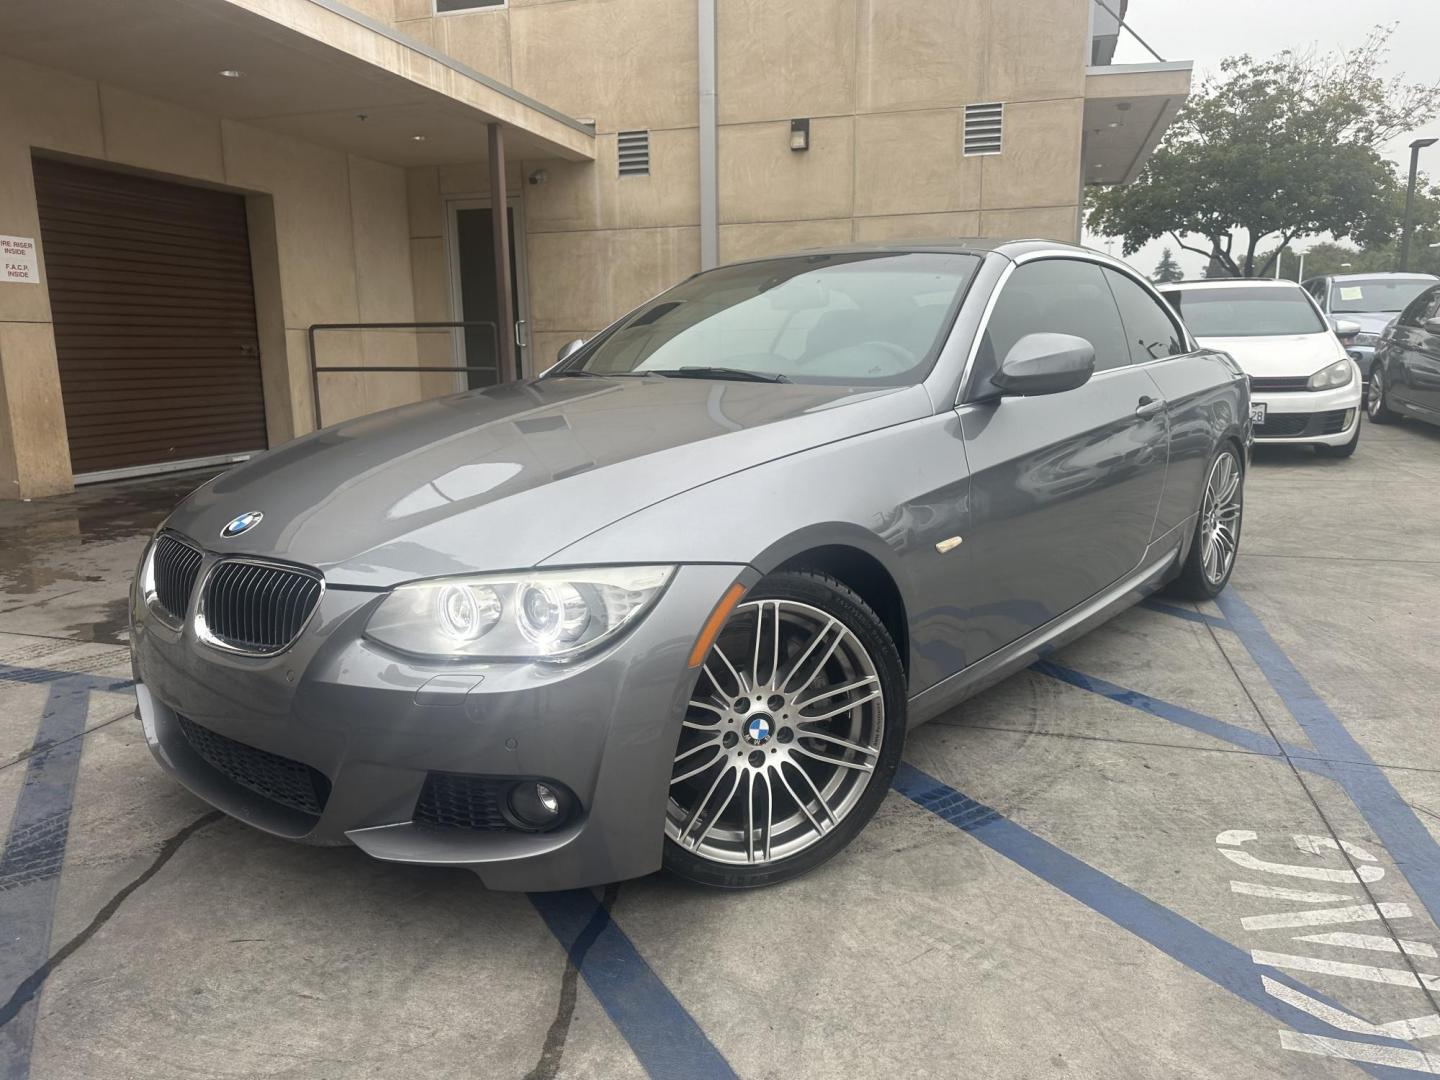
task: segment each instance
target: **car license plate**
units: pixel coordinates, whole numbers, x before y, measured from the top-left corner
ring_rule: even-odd
[[[1260,403],[1251,403],[1250,408],[1250,420],[1253,425],[1263,425],[1266,420],[1267,404],[1262,402]]]

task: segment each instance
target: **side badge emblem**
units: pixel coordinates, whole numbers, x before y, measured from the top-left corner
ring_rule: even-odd
[[[250,530],[260,523],[263,518],[263,513],[257,510],[244,513],[231,520],[221,531],[222,538],[232,538],[240,535]]]

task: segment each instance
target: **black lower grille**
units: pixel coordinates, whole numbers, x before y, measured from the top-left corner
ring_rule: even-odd
[[[184,619],[203,558],[201,552],[168,534],[161,534],[155,542],[151,567],[156,599],[164,610],[177,619]]]
[[[433,772],[428,774],[414,812],[414,822],[436,828],[493,831],[505,831],[513,828],[502,812],[506,789],[512,781],[482,776]]]
[[[323,590],[322,580],[312,573],[280,565],[244,560],[220,562],[209,575],[204,588],[203,607],[204,623],[210,634],[224,643],[240,650],[261,653],[277,652],[289,646],[296,638],[313,612]]]
[[[1331,410],[1318,413],[1275,413],[1267,415],[1265,423],[1254,426],[1253,432],[1256,438],[1298,438],[1338,434],[1344,431],[1350,410]]]
[[[1308,425],[1312,414],[1304,413],[1290,413],[1286,414],[1268,414],[1264,423],[1254,427],[1255,437],[1286,437],[1300,435]]]
[[[209,765],[235,783],[280,805],[318,818],[323,811],[330,791],[330,782],[320,771],[301,763],[242,743],[210,730],[184,716],[177,716],[181,730],[193,750]]]

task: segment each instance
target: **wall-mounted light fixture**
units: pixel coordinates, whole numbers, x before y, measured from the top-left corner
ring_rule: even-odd
[[[809,149],[810,135],[810,120],[806,118],[799,118],[791,120],[789,148],[793,151],[805,151]]]

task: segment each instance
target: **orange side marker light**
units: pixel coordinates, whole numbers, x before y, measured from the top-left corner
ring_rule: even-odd
[[[689,656],[688,668],[696,668],[701,666],[729,616],[746,591],[745,587],[737,582],[728,589],[717,604],[706,621]]]

